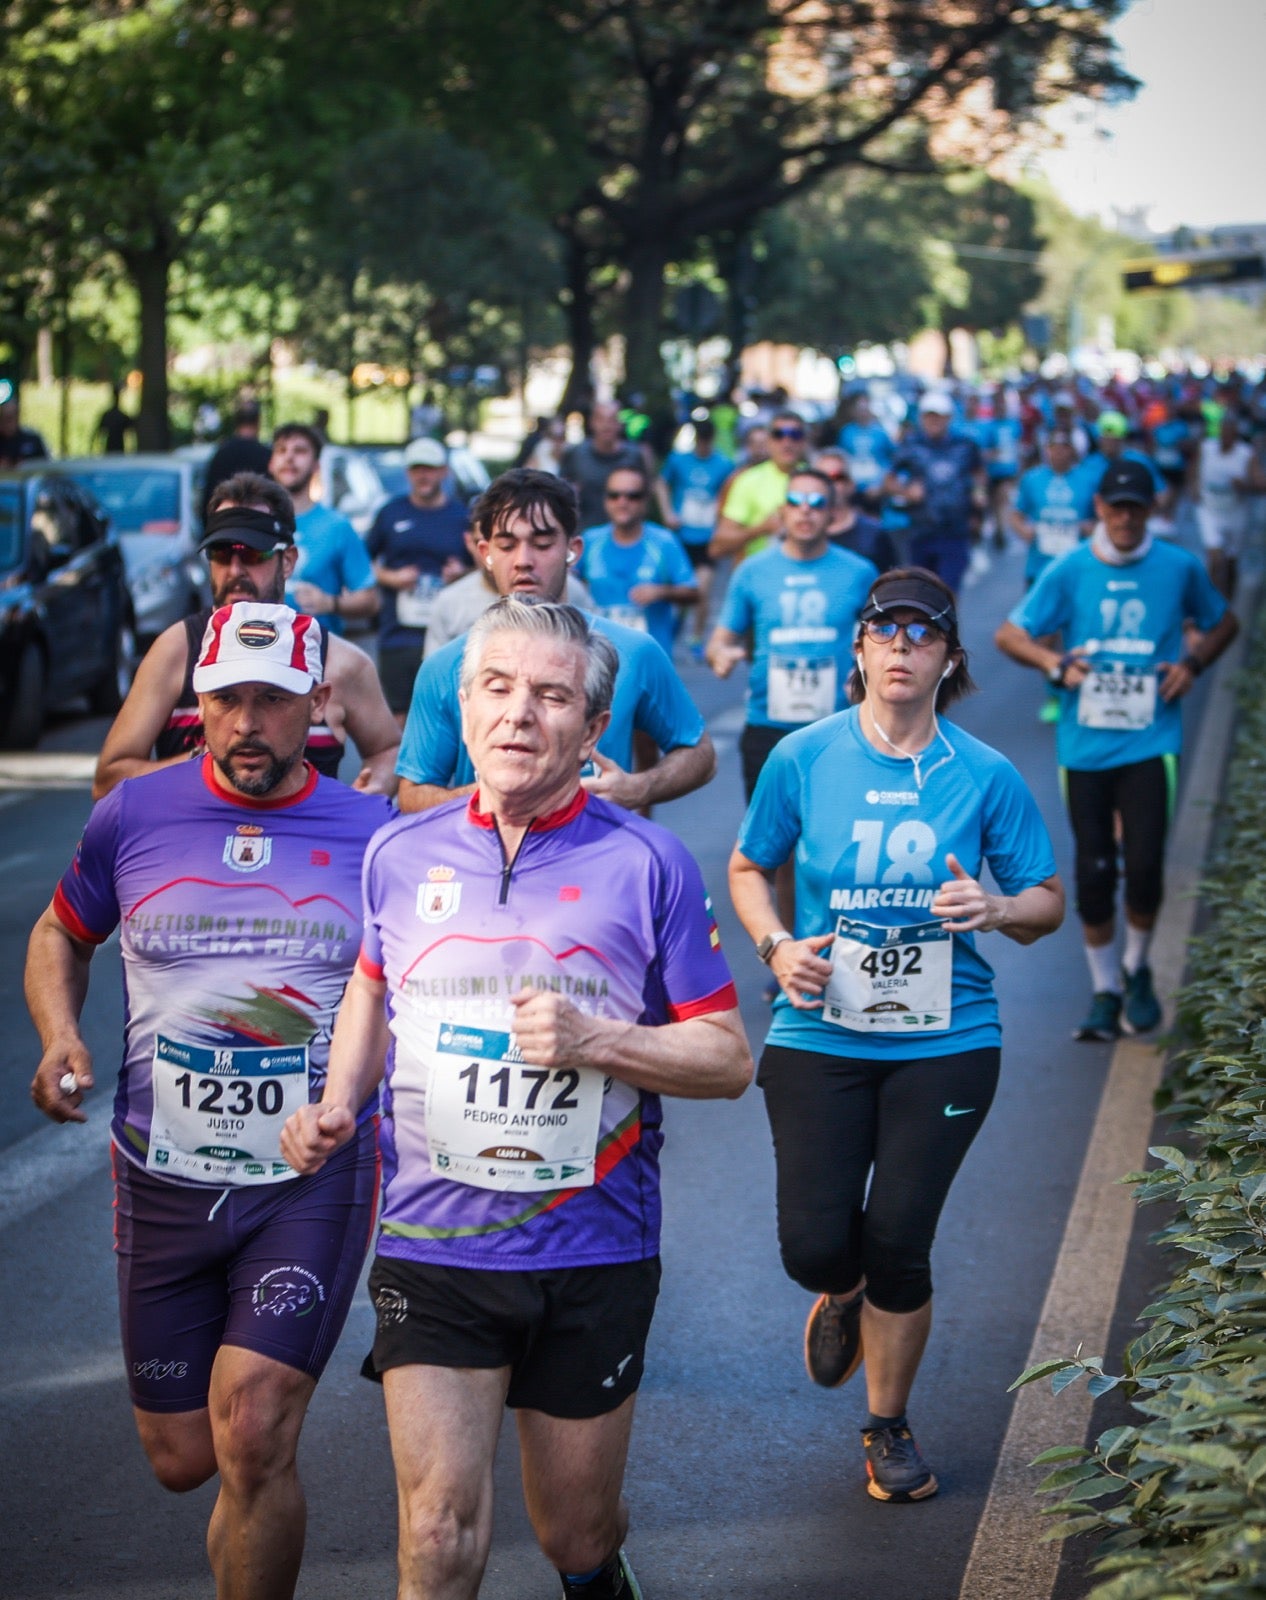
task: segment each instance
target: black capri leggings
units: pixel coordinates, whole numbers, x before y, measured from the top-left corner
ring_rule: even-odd
[[[992,1103],[999,1073],[1000,1049],[993,1047],[910,1061],[846,1058],[771,1045],[763,1051],[758,1076],[772,1129],[776,1159],[778,1235],[783,1265],[791,1278],[814,1293],[845,1293],[865,1277],[867,1300],[885,1312],[912,1312],[931,1298],[930,1253],[941,1211],[957,1171]]]
[[[1147,918],[1155,915],[1162,901],[1165,843],[1177,786],[1177,757],[1158,756],[1145,761],[1103,770],[1066,769],[1062,775],[1076,850],[1077,914],[1083,923],[1093,927],[1113,921],[1118,877],[1115,817],[1120,814],[1127,909]]]

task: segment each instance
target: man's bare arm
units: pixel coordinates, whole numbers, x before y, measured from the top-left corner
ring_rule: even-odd
[[[474,784],[453,788],[431,783],[415,783],[401,776],[396,797],[397,808],[402,812],[417,812],[433,808],[455,798],[472,795],[478,786]]]
[[[80,1033],[79,1021],[87,992],[93,946],[74,937],[57,916],[50,903],[33,929],[28,945],[25,975],[26,1004],[41,1040],[42,1055],[31,1084],[31,1096],[36,1105],[55,1122],[87,1120],[78,1108],[84,1091],[93,1087],[92,1059]],[[68,1073],[74,1076],[75,1086],[68,1091],[61,1086]]]
[[[397,781],[395,769],[400,743],[400,729],[387,704],[373,663],[364,651],[341,637],[330,635],[327,653],[327,672],[333,688],[333,699],[342,707],[346,728],[364,762],[353,786],[365,792],[393,795]]]
[[[188,647],[185,627],[182,621],[171,626],[160,635],[140,663],[131,688],[104,741],[94,776],[92,795],[96,802],[123,780],[189,759],[187,753],[161,760],[153,758],[154,745],[178,701],[183,686]]]

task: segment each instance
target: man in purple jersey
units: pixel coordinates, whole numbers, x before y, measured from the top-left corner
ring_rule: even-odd
[[[371,1364],[383,1378],[400,1498],[400,1600],[468,1600],[478,1592],[491,1536],[491,1466],[504,1405],[516,1409],[526,1501],[541,1548],[561,1574],[564,1595],[600,1600],[641,1595],[621,1547],[629,1519],[620,1488],[659,1274],[661,1095],[738,1096],[753,1067],[699,868],[673,834],[582,788],[579,774],[606,726],[617,661],[614,646],[571,606],[506,598],[487,611],[469,631],[459,679],[463,734],[480,777],[477,792],[384,828],[365,857],[365,942],[339,1018],[323,1102],[298,1108],[282,1133],[285,1156],[304,1174],[335,1157],[384,1071],[384,1211],[370,1286],[379,1318]]]
[[[279,605],[245,601],[212,614],[193,675],[208,754],[117,785],[93,810],[74,859],[30,938],[26,996],[43,1048],[31,1096],[55,1122],[85,1121],[80,1105],[95,1079],[79,1024],[94,949],[119,926],[126,988],[126,1040],[112,1123],[122,1340],[138,1432],[157,1479],[168,1490],[188,1491],[220,1474],[207,1542],[218,1594],[240,1600],[276,1600],[293,1595],[302,1556],[305,1508],[294,1456],[308,1402],[341,1331],[369,1240],[377,1182],[374,1101],[365,1100],[343,1150],[316,1178],[298,1177],[280,1154],[279,1133],[288,1113],[322,1092],[334,1019],[355,960],[361,932],[361,866],[367,842],[392,815],[388,804],[318,775],[303,759],[306,732],[327,700],[316,620]]]

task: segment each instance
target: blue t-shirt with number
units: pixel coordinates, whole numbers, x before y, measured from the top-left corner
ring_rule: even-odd
[[[774,546],[742,563],[730,583],[718,625],[738,635],[752,634],[752,658],[747,697],[747,721],[752,724],[793,728],[838,711],[847,703],[846,684],[852,665],[852,648],[858,615],[878,574],[877,566],[854,553],[832,546],[821,556],[807,562],[793,559]]]
[[[717,518],[719,491],[734,469],[734,464],[727,456],[714,452],[702,457],[692,451],[674,451],[666,458],[660,474],[669,491],[674,511],[681,520],[679,535],[684,544],[693,547],[711,541]]]
[[[1200,560],[1182,548],[1157,539],[1139,561],[1118,566],[1100,561],[1088,542],[1052,563],[1009,618],[1035,638],[1061,632],[1065,649],[1085,651],[1094,669],[1089,686],[1059,692],[1061,714],[1057,730],[1057,754],[1061,766],[1075,770],[1104,770],[1181,752],[1182,736],[1181,702],[1160,700],[1158,688],[1163,665],[1180,662],[1186,653],[1182,629],[1188,618],[1203,632],[1219,623],[1227,604],[1213,587]]]
[[[1062,475],[1046,464],[1029,469],[1021,477],[1016,491],[1015,510],[1035,524],[1035,534],[1026,554],[1025,577],[1031,584],[1060,555],[1075,547],[1080,537],[1079,524],[1093,519],[1093,490],[1075,467]]]
[[[894,453],[893,443],[886,429],[877,420],[868,423],[848,422],[841,428],[838,438],[838,446],[845,451],[851,464],[854,484],[863,491],[877,487],[892,461]]]
[[[646,632],[671,656],[675,630],[675,609],[672,601],[662,600],[643,605],[630,600],[631,591],[641,585],[695,586],[694,570],[679,540],[671,531],[656,523],[644,523],[640,537],[632,544],[621,544],[609,523],[585,531],[584,550],[576,573],[589,588],[595,611],[619,623]]]
[[[740,831],[737,848],[750,860],[770,871],[793,854],[795,874],[795,934],[799,938],[834,932],[839,940],[865,944],[868,931],[874,954],[862,958],[881,975],[887,971],[886,957],[902,969],[931,966],[933,943],[918,943],[929,935],[944,949],[943,931],[928,910],[941,885],[953,876],[945,858],[952,852],[968,875],[978,878],[986,862],[1002,894],[1014,895],[1055,875],[1052,844],[1037,806],[1016,769],[1001,754],[946,722],[917,762],[879,752],[862,733],[856,707],[789,735],[770,753]],[[992,970],[969,933],[950,935],[950,1005],[931,1029],[927,1012],[907,1010],[894,1001],[875,1007],[876,1027],[840,1027],[827,1018],[828,1008],[800,1012],[780,993],[767,1043],[838,1056],[911,1060],[1000,1045],[1001,1036]]]

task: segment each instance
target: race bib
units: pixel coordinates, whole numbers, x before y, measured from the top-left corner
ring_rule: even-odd
[[[146,1168],[159,1174],[225,1185],[255,1185],[286,1181],[299,1176],[281,1156],[280,1133],[288,1116],[310,1100],[307,1046],[218,1048],[190,1045],[158,1035],[152,1065],[153,1113]]]
[[[905,1033],[946,1031],[950,1026],[952,1010],[952,935],[938,921],[903,927],[880,927],[840,917],[831,949],[832,974],[824,992],[824,1020],[849,1030]]]
[[[688,488],[684,492],[679,516],[683,525],[692,528],[711,528],[715,523],[717,512],[717,499],[706,491],[695,488]]]
[[[1154,721],[1157,701],[1158,680],[1154,672],[1137,672],[1116,668],[1092,671],[1080,687],[1078,694],[1078,723],[1085,727],[1123,731],[1137,731],[1150,727]]]
[[[436,1030],[428,1064],[425,1118],[431,1170],[441,1176],[479,1188],[518,1192],[593,1186],[595,1163],[605,1083],[604,1075],[593,1069],[552,1069],[525,1064],[510,1033],[441,1022]]]
[[[1069,523],[1040,520],[1035,524],[1035,543],[1040,554],[1052,558],[1060,556],[1075,548],[1079,542],[1079,528],[1076,522]]]
[[[646,614],[643,608],[629,604],[599,607],[599,614],[613,622],[644,633],[649,631]]]
[[[768,714],[771,722],[803,724],[818,720],[835,712],[838,675],[835,657],[821,657],[807,654],[797,655],[775,652],[769,657],[768,676]]]
[[[433,576],[423,576],[411,589],[397,591],[396,609],[397,621],[401,626],[424,629],[429,625],[441,585]]]

